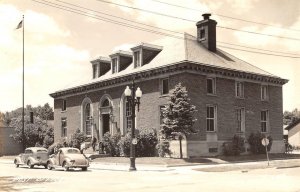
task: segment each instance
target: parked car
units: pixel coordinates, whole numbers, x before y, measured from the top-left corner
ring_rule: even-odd
[[[50,157],[47,162],[47,168],[50,170],[54,168],[64,168],[65,171],[67,171],[71,168],[81,168],[83,172],[84,171],[87,171],[87,169],[89,166],[89,162],[87,158],[82,154],[81,154],[79,149],[75,148],[72,148],[67,147],[63,148],[60,148],[56,154],[50,155]]]
[[[41,165],[47,168],[47,161],[49,157],[48,152],[46,148],[38,147],[28,147],[30,148],[26,148],[24,153],[19,154],[14,160],[14,163],[16,167],[19,167],[19,165],[26,165],[30,168],[32,168],[36,165]]]

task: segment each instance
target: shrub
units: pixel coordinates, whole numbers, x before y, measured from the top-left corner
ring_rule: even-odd
[[[77,129],[71,136],[71,138],[68,144],[71,147],[78,148],[80,151],[80,147],[81,143],[85,142],[86,138],[85,134],[84,133],[79,130],[81,129]]]
[[[156,145],[157,152],[159,157],[165,157],[167,155],[171,155],[171,152],[169,148],[169,142],[163,141],[165,142],[161,142]]]
[[[112,135],[108,132],[104,134],[103,141],[103,149],[105,153],[110,154],[112,155],[110,156],[120,156],[120,151],[119,144],[121,137],[121,135],[119,133]]]
[[[155,129],[142,129],[138,135],[137,136],[138,142],[136,148],[136,155],[140,157],[148,157],[155,156],[156,150],[156,146],[158,142],[157,135]]]
[[[127,157],[130,156],[130,152],[131,138],[131,133],[127,133],[124,137],[121,138],[119,143],[120,155],[123,156]]]
[[[231,142],[227,142],[223,143],[223,154],[227,156],[235,156],[240,155],[240,153],[245,151],[244,142],[245,144],[245,139],[242,137],[238,135],[234,135]]]
[[[265,146],[263,146],[261,142],[264,137],[265,139],[265,135],[261,133],[257,132],[255,133],[251,133],[248,139],[248,142],[250,146],[250,151],[254,154],[265,154],[266,152]],[[268,136],[267,139],[269,139],[269,144],[267,146],[267,150],[270,151],[272,146],[272,142],[273,140],[271,136]]]

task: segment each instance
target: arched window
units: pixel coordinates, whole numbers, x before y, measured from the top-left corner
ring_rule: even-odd
[[[85,107],[85,131],[86,135],[91,135],[92,122],[91,109],[90,103],[87,103]]]
[[[105,99],[102,103],[101,107],[109,107],[110,105],[109,100],[107,99]]]
[[[93,122],[94,124],[93,117],[93,107],[91,99],[89,97],[85,97],[82,102],[81,107],[81,131],[87,135],[89,137],[93,135]]]

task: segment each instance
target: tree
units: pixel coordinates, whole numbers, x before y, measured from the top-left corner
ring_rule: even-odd
[[[28,115],[24,116],[24,123],[25,143],[24,141],[22,133],[22,116],[16,117],[17,118],[12,118],[11,121],[10,126],[15,128],[15,133],[10,136],[15,140],[20,143],[24,143],[26,148],[27,147],[37,146],[41,146],[44,144],[44,140],[47,130],[50,128],[45,121],[37,117],[34,117],[34,124],[30,123],[30,119]]]
[[[169,100],[167,104],[162,110],[163,122],[161,126],[161,133],[164,138],[168,139],[172,138],[173,133],[174,134],[178,134],[179,135],[180,147],[180,155],[182,159],[181,139],[182,139],[181,135],[184,134],[184,135],[188,135],[197,132],[193,129],[193,125],[197,119],[193,117],[196,111],[196,107],[188,102],[191,100],[189,99],[188,94],[186,88],[181,85],[181,83],[180,83],[176,85],[174,89],[171,93],[169,97]]]
[[[300,110],[299,112],[297,108],[294,109],[294,110],[290,112],[291,111],[285,111],[283,114],[283,123],[284,125],[288,125],[294,122],[299,119],[300,119]]]
[[[44,120],[53,120],[54,118],[54,114],[52,106],[51,108],[50,106],[47,102],[46,104],[43,105],[45,106],[41,106],[39,105],[38,107],[34,108],[34,112],[36,115],[37,116]]]

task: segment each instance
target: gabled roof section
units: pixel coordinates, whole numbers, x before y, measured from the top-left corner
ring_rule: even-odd
[[[297,126],[300,122],[300,119],[299,119],[295,121],[294,122],[289,124],[285,129],[285,130],[289,130],[288,131],[292,129]]]
[[[263,75],[271,76],[275,77],[274,75],[263,70],[242,60],[237,58],[230,54],[222,50],[217,48],[217,51],[215,52],[208,51],[207,48],[197,41],[197,38],[191,35],[187,34],[185,34],[186,50],[186,59],[189,61],[200,63],[217,67],[222,68],[230,69],[234,70],[241,71],[258,74]]]
[[[175,65],[183,62],[192,63],[196,65],[203,66],[213,67],[214,68],[247,73],[255,75],[259,75],[271,78],[281,79],[285,83],[288,81],[278,77],[244,61],[235,57],[232,55],[220,49],[215,52],[210,51],[200,43],[198,42],[196,37],[189,34],[185,33],[179,38],[166,37],[155,41],[147,45],[148,47],[156,45],[163,49],[147,64],[135,69],[132,61],[125,69],[116,73],[112,74],[111,69],[105,74],[98,78],[89,81],[80,85],[74,85],[68,88],[56,92],[54,93],[64,92],[71,89],[81,87],[92,84],[106,81],[142,72]],[[118,52],[111,54],[110,57],[113,57],[117,54],[121,55],[132,56],[132,52],[122,51],[118,51]],[[141,46],[146,44],[139,44],[135,47]]]

